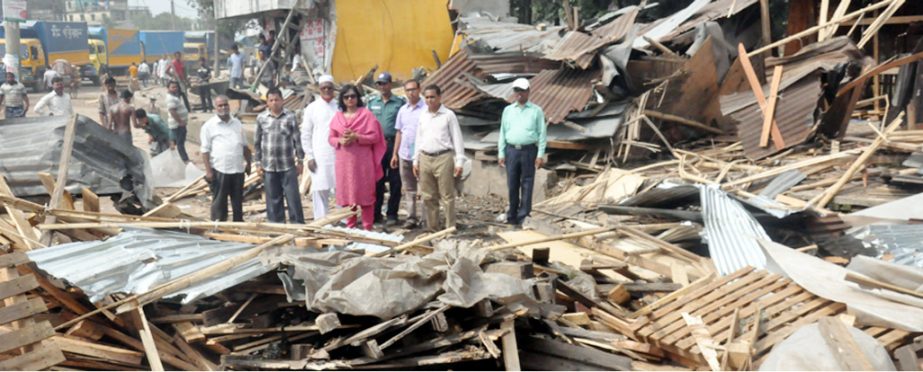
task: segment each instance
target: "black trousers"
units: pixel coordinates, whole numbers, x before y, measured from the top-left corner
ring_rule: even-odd
[[[376,221],[380,220],[383,206],[386,183],[388,184],[389,197],[387,209],[387,219],[397,219],[400,204],[402,184],[399,169],[392,169],[390,166],[390,160],[393,155],[394,137],[386,137],[387,148],[384,156],[380,162],[384,172],[383,178],[376,183],[376,191],[375,216]]]
[[[213,106],[211,94],[211,89],[209,85],[204,85],[199,88],[199,94],[201,101],[202,111],[204,112],[213,110]]]
[[[227,221],[228,215],[228,199],[230,199],[234,222],[243,222],[242,201],[243,197],[244,173],[225,174],[214,170],[214,180],[209,184],[213,198],[210,212],[212,221]]]
[[[525,145],[518,149],[513,145],[508,144],[505,151],[508,187],[509,207],[507,214],[507,222],[511,224],[522,224],[524,219],[530,215],[532,204],[532,196],[536,169],[535,165],[538,149],[536,145]]]

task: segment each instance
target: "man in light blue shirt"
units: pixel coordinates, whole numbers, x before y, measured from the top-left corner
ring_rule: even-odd
[[[407,99],[407,103],[401,106],[397,114],[395,127],[396,133],[393,153],[390,163],[391,169],[399,169],[403,193],[406,197],[409,216],[403,227],[408,229],[416,227],[418,223],[417,206],[417,180],[412,171],[417,127],[420,119],[420,114],[426,110],[426,106],[420,96],[420,83],[416,80],[411,79],[404,82],[404,89]]]
[[[531,211],[532,195],[536,170],[544,164],[544,156],[546,145],[546,126],[544,114],[541,108],[529,101],[529,81],[523,78],[519,78],[513,82],[515,102],[507,106],[502,113],[500,134],[498,144],[499,166],[507,168],[509,199],[509,208],[507,212],[507,223],[513,225],[520,226]]]
[[[237,89],[243,86],[243,58],[239,52],[239,49],[237,45],[232,45],[232,53],[228,59],[228,63],[230,74],[229,84],[231,88]]]

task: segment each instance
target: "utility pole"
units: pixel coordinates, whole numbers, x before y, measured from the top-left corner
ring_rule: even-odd
[[[20,29],[18,20],[14,19],[19,17],[19,14],[13,15],[4,13],[5,23],[4,21],[5,41],[6,51],[3,60],[7,72],[12,72],[16,75],[17,79],[21,79],[20,72],[20,62],[19,58],[20,42]]]
[[[176,21],[176,17],[174,1],[176,0],[171,0],[170,2],[171,10],[171,14],[172,28],[174,31],[177,30]]]

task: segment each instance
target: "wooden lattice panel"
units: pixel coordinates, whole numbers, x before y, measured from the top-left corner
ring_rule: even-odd
[[[32,317],[47,310],[45,302],[39,297],[29,299],[25,293],[39,287],[37,280],[32,274],[20,276],[15,268],[16,265],[26,263],[28,259],[24,253],[0,254],[0,298],[3,302],[0,308],[0,370],[36,370],[45,369],[65,361],[64,355],[56,344],[47,339],[56,333],[48,321],[35,322]]]
[[[670,300],[654,304],[647,314],[637,319],[632,325],[636,338],[659,347],[690,366],[702,366],[706,363],[696,344],[691,329],[683,319],[682,312],[701,317],[711,337],[718,346],[727,343],[734,310],[738,312],[734,340],[754,340],[752,357],[757,366],[774,345],[782,341],[802,326],[813,323],[824,317],[836,316],[845,312],[846,308],[844,304],[824,299],[812,294],[790,280],[779,275],[749,268],[745,268],[731,274],[711,281],[696,283],[683,290],[683,294]],[[879,327],[861,327],[864,331],[877,339],[890,350],[898,346],[908,336],[907,332]],[[756,311],[760,312],[759,333],[754,337],[753,330]]]

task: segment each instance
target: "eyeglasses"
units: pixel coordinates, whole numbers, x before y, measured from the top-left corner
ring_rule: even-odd
[[[227,103],[223,103],[225,104],[218,104],[215,106],[220,107],[229,107],[229,104]]]
[[[343,98],[346,100],[353,99],[357,99],[358,97],[357,95],[353,94],[348,94],[343,96]]]

